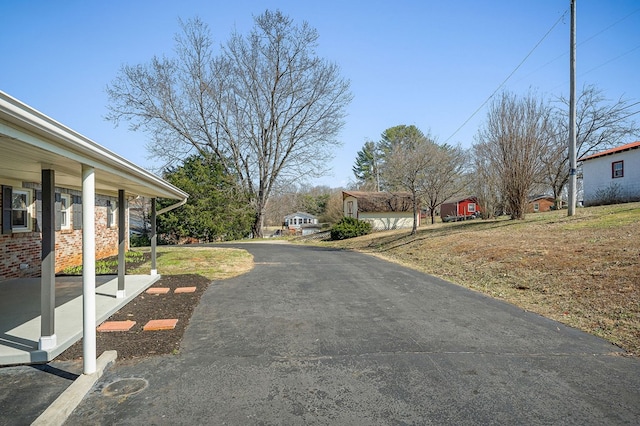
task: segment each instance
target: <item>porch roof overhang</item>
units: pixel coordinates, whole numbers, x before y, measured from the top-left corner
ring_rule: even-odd
[[[0,178],[12,181],[41,182],[41,169],[53,169],[56,173],[56,185],[72,189],[81,189],[82,165],[95,168],[95,178],[96,192],[107,195],[117,196],[119,190],[124,190],[127,196],[142,196],[152,198],[164,198],[180,200],[186,200],[189,195],[185,192],[91,140],[3,92],[0,90]]]

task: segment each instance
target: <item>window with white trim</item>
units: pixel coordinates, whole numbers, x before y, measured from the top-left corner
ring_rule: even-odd
[[[60,226],[62,230],[67,230],[71,228],[71,198],[70,194],[61,194],[60,203]]]
[[[30,208],[32,200],[32,196],[31,191],[22,189],[13,189],[12,193],[11,216],[11,227],[13,232],[31,231],[31,219]]]
[[[533,206],[534,212],[538,212],[540,209],[540,204],[536,202]]]
[[[107,227],[109,228],[113,227],[117,225],[117,202],[109,200],[108,202],[107,200]]]
[[[471,213],[475,213],[476,209],[476,204],[474,203],[469,203],[468,206],[468,212]]]
[[[622,160],[621,161],[617,161],[612,163],[612,178],[620,178],[624,177],[624,164]]]

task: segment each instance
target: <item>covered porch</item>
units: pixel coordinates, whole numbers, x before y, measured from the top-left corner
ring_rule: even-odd
[[[84,337],[83,354],[84,374],[96,372],[96,326],[158,279],[155,254],[155,216],[184,204],[189,196],[185,192],[36,110],[0,91],[0,180],[2,184],[2,237],[11,242],[2,256],[9,258],[25,234],[39,241],[41,265],[39,278],[11,278],[0,281],[0,364],[48,362],[80,338]],[[56,251],[64,247],[56,242],[58,235],[56,211],[60,186],[77,192],[84,201],[78,218],[81,223],[81,248],[72,248],[82,258],[83,276],[78,278],[56,277]],[[138,197],[151,198],[151,270],[149,276],[125,276],[125,254],[128,236],[127,219],[128,201]],[[96,276],[95,270],[97,231],[96,197],[100,193],[117,199],[117,229],[118,275],[108,278]],[[21,200],[27,205],[19,213],[28,218],[19,229],[13,229],[12,192],[14,187],[25,194],[27,185],[38,185],[41,193],[41,218],[33,221],[34,210],[32,197],[26,196]],[[156,213],[156,198],[174,199],[177,203]],[[25,260],[24,268],[30,267]]]
[[[82,277],[76,276],[56,277],[55,302],[56,346],[46,349],[39,349],[39,340],[41,336],[40,287],[40,278],[11,279],[0,283],[0,365],[7,365],[49,362],[83,337],[83,288]],[[99,325],[159,279],[161,275],[126,275],[125,280],[126,296],[122,298],[117,297],[118,285],[117,275],[96,276],[95,303],[96,324]]]

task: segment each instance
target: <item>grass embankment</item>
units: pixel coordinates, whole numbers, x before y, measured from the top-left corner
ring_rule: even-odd
[[[371,253],[507,301],[520,307],[604,338],[636,355],[640,355],[640,203],[578,209],[575,216],[569,218],[566,211],[530,214],[522,222],[505,219],[424,225],[414,237],[406,231],[389,231],[329,244],[337,247],[353,249]]]

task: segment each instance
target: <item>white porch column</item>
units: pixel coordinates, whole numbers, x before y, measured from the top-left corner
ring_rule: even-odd
[[[82,165],[82,186],[83,208],[82,217],[83,221],[82,238],[83,280],[83,374],[93,374],[96,370],[96,303],[95,288],[96,282],[95,261],[95,171],[93,167]]]
[[[41,258],[41,330],[39,342],[39,350],[45,350],[54,349],[57,345],[57,337],[55,333],[55,171],[48,169],[42,169],[41,173],[42,193],[42,220],[41,227],[42,235]]]
[[[126,217],[125,215],[127,210],[125,194],[124,190],[120,189],[118,192],[118,286],[116,296],[118,298],[126,298],[125,281],[125,272],[126,268],[125,259],[126,233],[125,235],[126,227]]]
[[[150,275],[157,275],[157,266],[156,262],[157,260],[156,248],[157,244],[156,223],[157,214],[156,211],[156,198],[152,198],[151,201],[151,263],[151,270]]]

